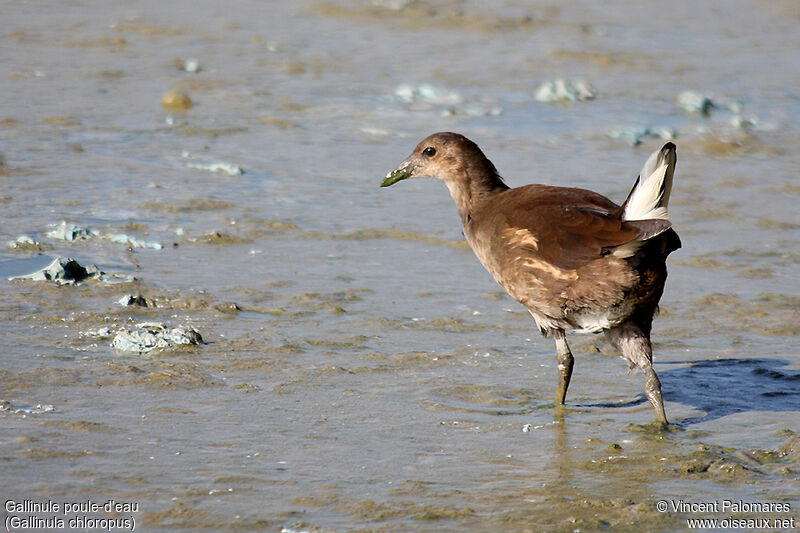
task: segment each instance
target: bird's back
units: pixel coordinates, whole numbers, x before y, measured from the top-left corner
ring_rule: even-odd
[[[666,222],[650,225],[646,222],[629,222],[622,219],[622,208],[602,195],[587,190],[543,185],[528,185],[494,194],[476,205],[464,227],[465,236],[481,262],[510,295],[528,307],[542,330],[557,328],[596,331],[610,327],[631,315],[641,298],[658,301],[666,274],[664,261],[677,237]],[[638,243],[631,255],[615,254],[616,250]]]

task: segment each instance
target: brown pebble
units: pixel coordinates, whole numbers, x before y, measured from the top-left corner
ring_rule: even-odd
[[[161,98],[161,103],[165,111],[170,112],[182,112],[189,109],[194,105],[188,94],[178,91],[169,91]]]

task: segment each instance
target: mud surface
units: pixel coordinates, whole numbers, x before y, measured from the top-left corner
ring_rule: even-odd
[[[368,1],[245,2],[106,2],[101,5],[13,2],[0,27],[0,197],[3,289],[0,382],[0,497],[4,500],[137,502],[136,523],[146,530],[387,531],[683,531],[688,518],[797,517],[800,509],[800,210],[800,99],[798,69],[800,11],[794,1],[674,2],[669,6],[622,2],[590,3]],[[512,186],[535,182],[587,187],[621,202],[649,153],[674,134],[679,161],[669,210],[685,246],[670,257],[670,277],[652,338],[672,429],[653,428],[641,383],[600,337],[570,337],[576,364],[566,410],[558,414],[551,405],[556,375],[554,345],[539,336],[523,308],[502,294],[463,242],[453,202],[441,184],[412,180],[381,190],[378,183],[427,133],[454,130],[477,140]],[[112,349],[114,334],[146,322],[179,325],[198,331],[203,342],[138,353]],[[10,278],[45,268],[57,256],[96,266],[116,283],[89,278],[70,285]],[[660,511],[658,501],[703,501],[788,502],[788,513]],[[536,101],[537,88],[557,80],[588,83],[595,95],[583,101]],[[68,240],[47,235],[73,226],[97,232]],[[695,108],[677,99],[692,90]]]

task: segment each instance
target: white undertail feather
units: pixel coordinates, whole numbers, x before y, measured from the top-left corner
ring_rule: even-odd
[[[645,163],[635,185],[624,204],[623,220],[631,220],[670,219],[667,207],[671,190],[676,161],[675,145],[669,142],[660,150],[652,153]]]

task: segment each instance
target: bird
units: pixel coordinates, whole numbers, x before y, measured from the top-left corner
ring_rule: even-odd
[[[440,132],[426,137],[395,169],[386,174],[380,185],[384,188],[409,178],[426,177],[445,182],[462,221],[463,235],[481,263],[510,296],[527,308],[541,333],[555,341],[558,375],[555,394],[555,406],[564,406],[575,360],[566,338],[566,332],[602,333],[627,361],[629,373],[639,369],[644,373],[644,395],[653,407],[655,424],[668,425],[659,379],[653,367],[651,328],[667,278],[666,257],[682,246],[669,218],[668,205],[677,158],[675,143],[669,142],[648,157],[625,201],[620,206],[599,193],[579,188],[537,184],[510,188],[475,142],[458,133]]]

